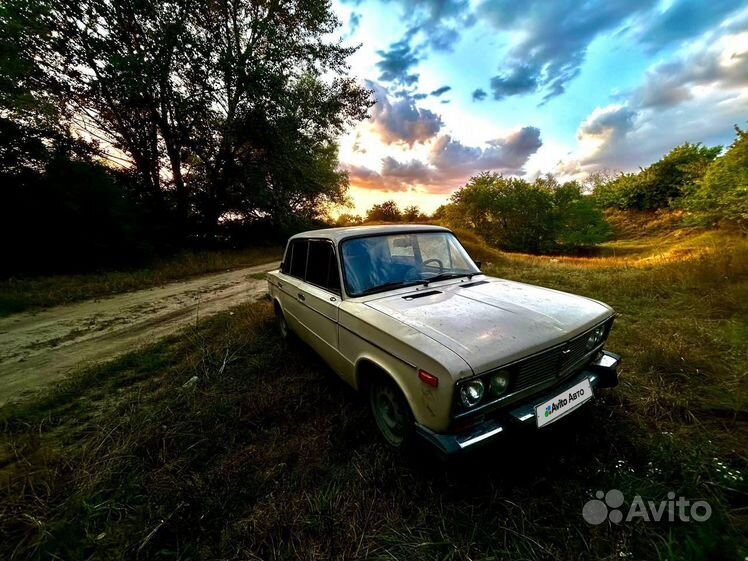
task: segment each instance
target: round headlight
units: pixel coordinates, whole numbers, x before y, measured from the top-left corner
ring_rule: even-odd
[[[484,394],[484,386],[481,380],[473,380],[462,385],[459,390],[461,403],[468,408],[472,408],[480,402]]]
[[[591,350],[597,346],[602,342],[604,335],[604,326],[601,326],[592,331],[587,341],[587,350]]]
[[[497,397],[505,393],[509,386],[509,373],[504,370],[490,375],[489,388],[489,392],[492,396]]]

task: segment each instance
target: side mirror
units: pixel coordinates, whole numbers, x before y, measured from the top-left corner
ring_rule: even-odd
[[[482,261],[477,260],[475,261],[474,262],[476,266],[477,266],[480,271],[482,267]]]

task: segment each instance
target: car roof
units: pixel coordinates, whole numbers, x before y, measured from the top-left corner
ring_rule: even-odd
[[[397,225],[371,225],[344,227],[321,229],[303,232],[294,235],[291,239],[306,238],[320,238],[329,239],[336,243],[347,238],[371,235],[393,234],[419,232],[449,232],[450,230],[440,226],[420,224],[399,224]]]

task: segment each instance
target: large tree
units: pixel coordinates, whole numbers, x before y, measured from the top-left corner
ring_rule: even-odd
[[[141,199],[167,219],[174,217],[183,231],[190,215],[210,231],[225,217],[270,216],[279,222],[293,212],[308,214],[322,201],[341,199],[348,179],[337,171],[335,138],[348,122],[364,117],[370,103],[368,93],[347,76],[346,58],[354,51],[328,39],[339,24],[328,2],[315,0],[82,0],[7,0],[3,7],[13,25],[25,30],[18,48],[29,59],[37,61],[39,89],[59,95],[78,130],[100,142],[105,154],[137,171]]]

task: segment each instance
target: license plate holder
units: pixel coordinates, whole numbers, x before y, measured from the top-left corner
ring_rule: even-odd
[[[541,428],[572,412],[584,403],[593,397],[593,393],[589,378],[585,378],[573,386],[561,392],[552,398],[535,406],[535,412],[537,427]]]

